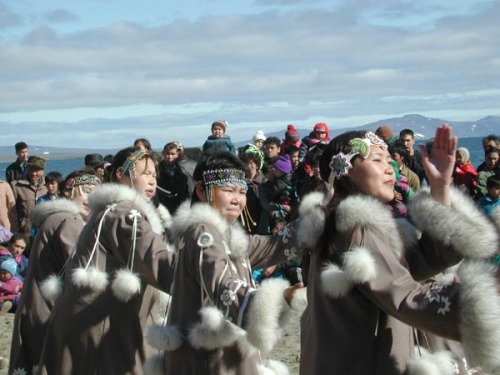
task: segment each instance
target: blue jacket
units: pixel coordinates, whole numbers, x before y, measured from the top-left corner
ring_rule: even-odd
[[[213,137],[211,134],[207,139],[203,146],[203,152],[210,151],[226,151],[231,153],[237,155],[236,149],[229,136],[225,135],[219,138]]]

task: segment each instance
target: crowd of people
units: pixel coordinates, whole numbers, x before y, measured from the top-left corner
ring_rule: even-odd
[[[6,181],[0,180],[0,314],[15,313],[8,375],[125,374],[288,374],[286,367],[269,356],[294,310],[301,315],[301,375],[324,374],[486,374],[500,369],[500,302],[497,287],[500,204],[500,139],[494,135],[483,138],[485,161],[476,170],[470,163],[468,149],[458,147],[448,125],[439,126],[433,139],[415,149],[415,134],[408,128],[395,135],[387,124],[374,131],[350,131],[333,137],[327,123],[316,123],[308,136],[302,137],[292,123],[285,127],[282,139],[256,131],[250,143],[237,149],[228,134],[228,121],[218,120],[211,124],[211,134],[196,157],[189,157],[181,141],[169,140],[160,152],[155,152],[147,139],[140,138],[114,155],[86,154],[82,168],[63,176],[57,171],[46,172],[45,159],[29,154],[26,142],[15,144],[17,160],[6,168]]]

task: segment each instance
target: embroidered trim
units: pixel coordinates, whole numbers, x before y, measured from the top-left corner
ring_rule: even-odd
[[[120,169],[124,174],[134,169],[137,162],[145,156],[150,155],[149,151],[137,150],[134,152],[129,156],[127,158],[123,164]]]
[[[97,185],[101,184],[101,181],[97,176],[93,175],[81,175],[83,176],[79,176],[72,178],[68,179],[64,187],[65,190],[70,190],[75,187],[82,185],[90,184],[93,185]]]

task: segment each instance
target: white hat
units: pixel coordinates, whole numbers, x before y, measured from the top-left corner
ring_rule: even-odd
[[[260,140],[265,141],[266,140],[266,136],[265,136],[263,131],[262,130],[258,130],[254,135],[252,140],[254,144],[257,140]]]

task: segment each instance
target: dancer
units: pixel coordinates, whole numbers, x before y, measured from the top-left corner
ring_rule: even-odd
[[[321,238],[306,252],[309,265],[307,275],[308,305],[301,319],[301,353],[300,374],[362,374],[391,375],[414,374],[456,374],[456,360],[450,352],[429,353],[421,341],[417,347],[415,331],[421,330],[448,338],[461,340],[471,367],[482,366],[487,370],[495,369],[500,363],[500,302],[496,291],[495,267],[484,260],[464,261],[458,274],[461,282],[451,281],[443,286],[431,281],[421,283],[415,280],[426,280],[465,257],[482,259],[492,256],[498,248],[498,236],[493,226],[468,198],[456,190],[450,190],[457,139],[451,137],[451,128],[445,125],[438,127],[430,160],[424,147],[420,147],[430,188],[417,194],[411,205],[411,216],[422,235],[414,236],[408,222],[393,219],[384,205],[394,197],[394,174],[386,144],[371,132],[357,131],[344,133],[331,141],[322,156],[321,170],[324,180],[333,174],[334,195],[327,205],[326,224],[313,226],[306,238]],[[319,196],[309,196],[310,217],[314,212],[318,221],[326,216]]]
[[[68,175],[60,186],[60,195],[66,199],[60,199],[44,202],[36,206],[32,215],[33,223],[39,230],[32,247],[29,267],[14,323],[10,359],[10,373],[24,373],[28,375],[35,374],[40,357],[50,314],[62,286],[58,281],[57,275],[61,275],[64,271],[64,267],[73,250],[78,237],[89,215],[88,200],[88,195],[93,188],[101,183],[100,179],[86,171],[74,171]]]
[[[174,253],[164,240],[164,221],[171,221],[167,211],[162,211],[162,218],[150,201],[156,190],[156,173],[154,160],[149,152],[127,148],[118,152],[113,160],[110,177],[113,183],[103,184],[89,194],[89,203],[92,213],[77,242],[75,253],[68,266],[64,283],[64,289],[52,312],[40,361],[40,374],[60,375],[97,374],[140,374],[142,363],[146,357],[143,339],[143,330],[152,307],[146,285],[152,285],[165,291],[169,290],[172,277]]]

